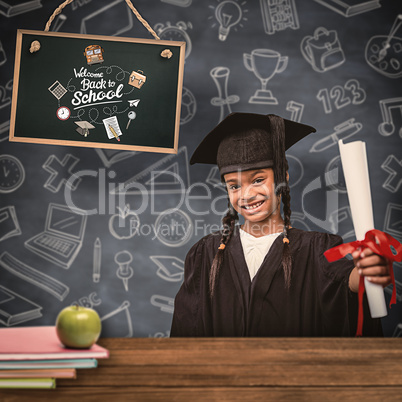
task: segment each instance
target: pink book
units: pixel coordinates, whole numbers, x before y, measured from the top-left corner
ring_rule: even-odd
[[[95,359],[108,358],[109,354],[108,350],[96,344],[88,349],[71,349],[63,346],[57,336],[55,326],[39,326],[35,327],[26,327],[0,328],[0,360],[36,360],[59,359],[81,359],[91,358]]]

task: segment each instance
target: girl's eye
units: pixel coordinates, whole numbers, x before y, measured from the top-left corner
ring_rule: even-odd
[[[233,185],[229,185],[229,189],[233,191],[234,190],[238,189],[240,187],[238,185],[232,184]]]
[[[263,182],[264,179],[262,178],[259,178],[255,179],[254,183],[258,184],[262,182]]]

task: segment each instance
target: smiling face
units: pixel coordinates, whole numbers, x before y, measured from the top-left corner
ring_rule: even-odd
[[[282,231],[283,227],[283,220],[280,214],[280,199],[275,194],[274,173],[272,168],[264,168],[262,169],[249,170],[225,174],[224,177],[230,201],[235,210],[244,217],[245,222],[242,228],[247,232],[257,237],[276,232]]]

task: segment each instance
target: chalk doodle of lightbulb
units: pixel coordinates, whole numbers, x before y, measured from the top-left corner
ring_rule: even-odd
[[[249,11],[246,9],[244,9],[246,2],[244,1],[239,4],[236,0],[226,0],[219,3],[216,7],[211,5],[210,8],[214,10],[214,16],[210,16],[209,19],[214,19],[217,21],[213,23],[212,28],[219,24],[218,36],[220,41],[225,41],[232,29],[233,30],[237,31],[237,27],[243,27],[242,21],[247,21],[247,18],[243,16]]]

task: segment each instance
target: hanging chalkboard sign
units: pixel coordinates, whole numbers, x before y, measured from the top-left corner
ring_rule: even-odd
[[[177,153],[185,48],[185,42],[166,41],[24,30],[18,30],[10,129],[10,141],[90,147],[173,153]]]

